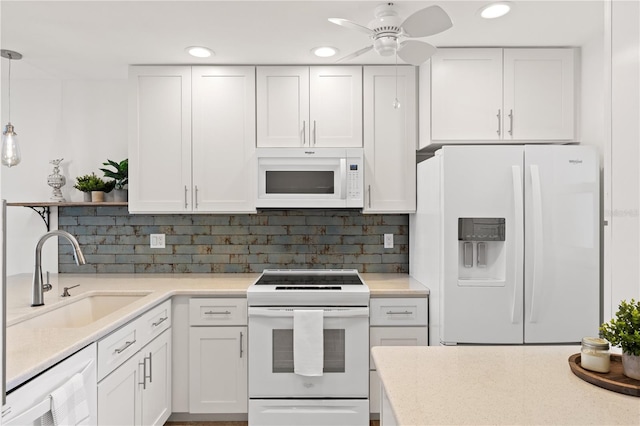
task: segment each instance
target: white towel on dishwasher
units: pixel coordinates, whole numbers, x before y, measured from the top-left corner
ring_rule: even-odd
[[[51,401],[51,409],[54,425],[77,425],[81,422],[89,417],[89,409],[86,390],[84,386],[84,381],[81,373],[75,373],[70,379],[57,389],[50,393]]]
[[[293,351],[294,373],[303,376],[323,376],[324,355],[323,344],[323,310],[294,310],[293,333]]]

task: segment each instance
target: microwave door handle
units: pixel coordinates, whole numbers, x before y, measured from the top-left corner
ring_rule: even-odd
[[[340,198],[342,199],[346,199],[347,197],[346,191],[347,187],[348,174],[347,167],[347,162],[346,158],[342,158],[341,160],[340,158],[340,165],[342,173],[341,184],[341,191]]]

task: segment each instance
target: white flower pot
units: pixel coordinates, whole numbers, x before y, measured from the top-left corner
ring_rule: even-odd
[[[623,352],[622,357],[623,371],[624,375],[631,378],[636,380],[640,380],[640,356],[636,356],[625,352]]]

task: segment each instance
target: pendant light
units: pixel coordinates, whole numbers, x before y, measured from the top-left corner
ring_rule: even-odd
[[[20,163],[21,159],[20,151],[18,143],[17,135],[14,130],[14,127],[11,123],[10,117],[11,99],[11,60],[20,60],[23,56],[19,53],[14,51],[2,49],[0,52],[0,56],[9,59],[8,78],[8,100],[9,104],[8,109],[8,122],[2,135],[1,160],[2,164],[11,167]]]

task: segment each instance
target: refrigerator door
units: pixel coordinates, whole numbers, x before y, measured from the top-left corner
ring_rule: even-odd
[[[557,343],[580,342],[583,336],[597,335],[599,322],[599,161],[596,151],[586,146],[526,145],[525,150],[525,231],[526,237],[525,254],[525,343]]]
[[[440,309],[441,341],[446,344],[462,343],[509,344],[523,343],[523,249],[524,245],[523,222],[523,185],[522,180],[523,146],[447,146],[442,148],[442,211],[443,225],[441,234],[443,251],[442,270],[440,286],[441,300]],[[499,229],[501,222],[503,233],[493,232]],[[481,254],[478,260],[478,246]]]

